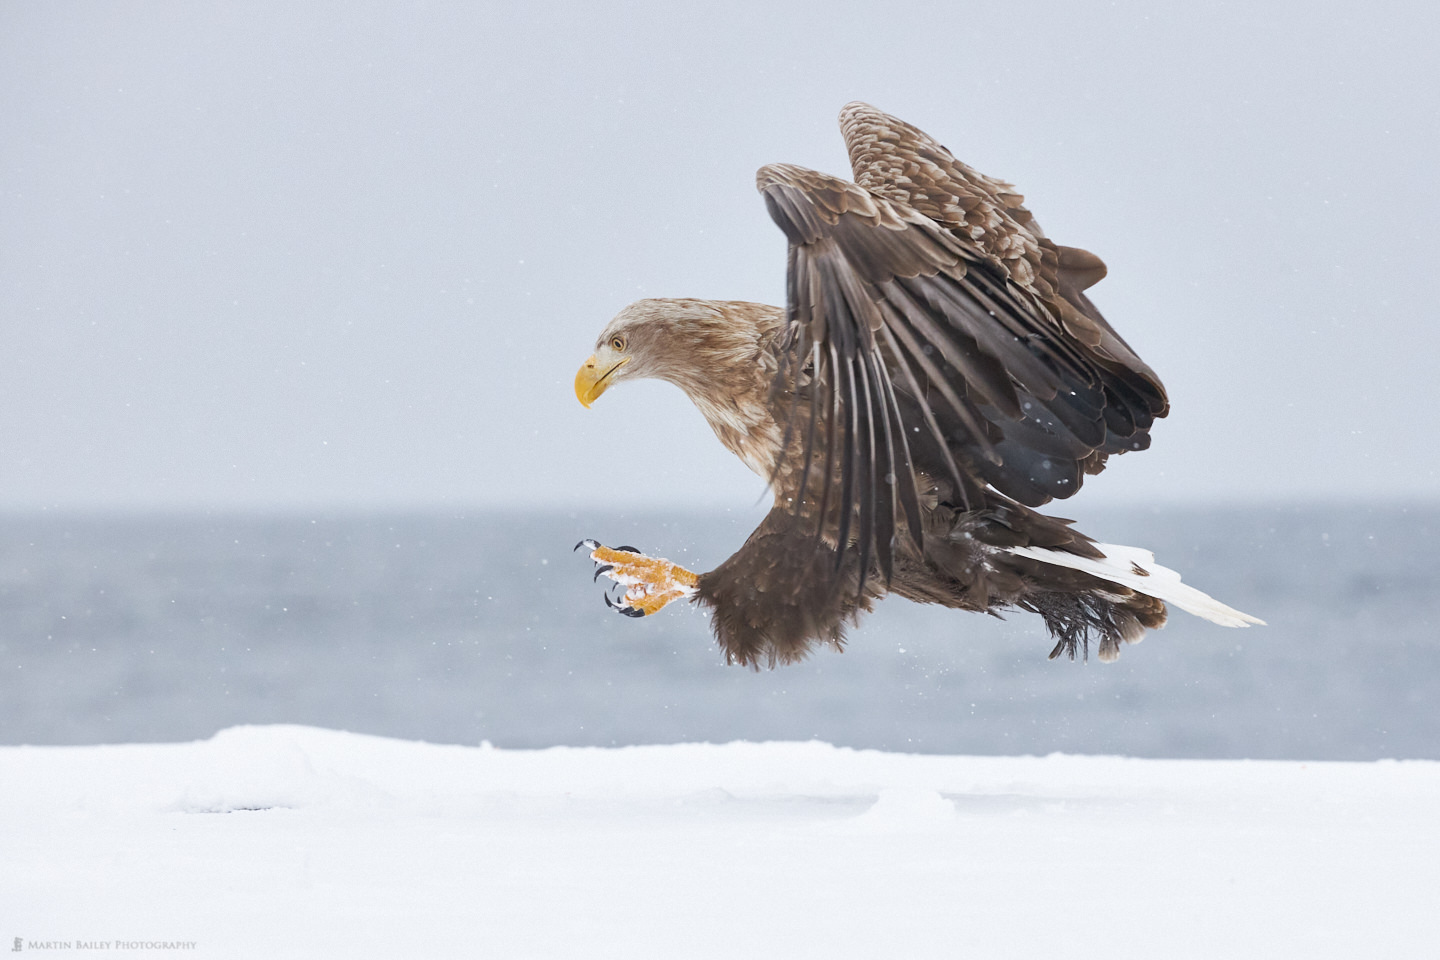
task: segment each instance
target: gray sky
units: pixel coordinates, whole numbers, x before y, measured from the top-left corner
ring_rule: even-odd
[[[1148,453],[1123,458],[1084,488],[1082,503],[1438,495],[1435,269],[1440,19],[1433,3],[1209,3],[677,4],[281,3],[0,3],[0,508],[323,507],[754,504],[762,484],[720,446],[676,388],[627,384],[584,411],[570,384],[604,322],[640,295],[782,300],[785,246],[752,186],[756,167],[778,160],[849,173],[834,116],[846,100],[865,99],[920,126],[981,171],[1015,181],[1051,237],[1101,254],[1111,274],[1092,294],[1109,319],[1166,381],[1174,406]]]

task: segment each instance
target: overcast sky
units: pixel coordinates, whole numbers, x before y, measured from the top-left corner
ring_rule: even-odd
[[[1111,273],[1091,294],[1109,319],[1165,380],[1174,406],[1148,453],[1119,459],[1080,496],[1088,502],[1440,496],[1435,300],[1440,18],[1433,3],[1041,3],[687,4],[273,3],[0,3],[0,508],[459,507],[508,504],[753,506],[762,484],[719,445],[678,389],[657,383],[624,385],[587,412],[573,398],[572,376],[610,316],[641,295],[783,300],[784,244],[752,186],[756,167],[779,160],[849,174],[835,113],[860,98],[919,125],[981,171],[1014,181],[1051,237],[1101,254]]]

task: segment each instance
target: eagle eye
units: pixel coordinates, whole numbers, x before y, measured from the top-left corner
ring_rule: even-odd
[[[620,352],[624,350],[626,341],[622,336],[615,336],[610,340],[610,345],[615,351]]]

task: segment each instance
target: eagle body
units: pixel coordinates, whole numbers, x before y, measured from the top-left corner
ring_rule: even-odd
[[[712,571],[656,585],[651,558],[592,545],[602,572],[629,586],[621,612],[647,614],[680,595],[709,609],[715,634],[729,661],[752,666],[794,662],[818,643],[841,646],[845,628],[887,593],[969,611],[1026,610],[1040,614],[1056,641],[1051,657],[1096,643],[1103,662],[1166,621],[1166,601],[1228,626],[1259,622],[1185,585],[1144,550],[1097,543],[1035,507],[1072,495],[1114,455],[1148,447],[1150,426],[1169,409],[1159,378],[1112,329],[1083,292],[1106,274],[1098,256],[1048,240],[1011,186],[968,168],[920,130],[864,104],[852,103],[840,115],[856,178],[853,182],[783,163],[761,168],[756,179],[770,215],[788,238],[787,306],[688,299],[646,299],[628,306],[608,324],[576,380],[577,395],[587,406],[614,383],[648,376],[674,383],[690,397],[721,442],[770,484],[774,499],[770,512],[739,551]]]

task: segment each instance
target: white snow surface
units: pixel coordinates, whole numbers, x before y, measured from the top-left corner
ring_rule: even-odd
[[[528,750],[434,745],[295,726],[236,727],[197,743],[0,748],[0,942],[51,943],[46,955],[88,953],[104,942],[114,956],[279,957],[825,957],[1421,957],[1440,947],[1440,762],[1329,763],[902,755],[808,743],[746,743]],[[155,947],[188,940],[193,950]],[[117,940],[151,945],[116,950]]]

